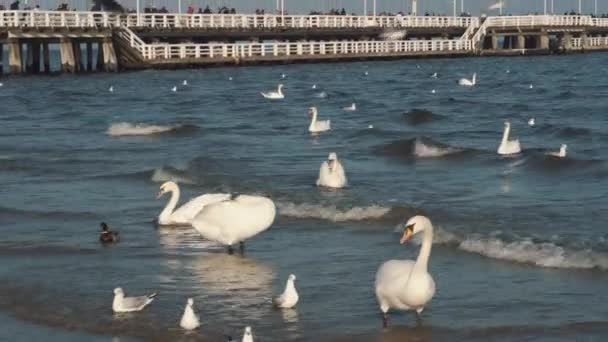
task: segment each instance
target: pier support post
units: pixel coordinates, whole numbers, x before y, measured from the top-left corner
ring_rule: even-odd
[[[82,53],[81,46],[79,41],[74,41],[72,42],[74,54],[74,60],[75,72],[83,72],[84,68],[82,58]]]
[[[103,71],[103,65],[104,57],[103,48],[103,44],[102,42],[98,42],[97,57],[96,66],[96,70],[99,71]]]
[[[498,36],[496,34],[492,34],[491,39],[491,43],[493,51],[498,49]]]
[[[526,40],[524,35],[518,35],[517,38],[517,44],[516,48],[519,49],[525,49],[526,45],[526,43],[525,45]]]
[[[33,49],[33,72],[36,73],[40,73],[40,64],[41,50],[41,46],[39,42],[36,42],[31,45]]]
[[[28,42],[27,47],[26,71],[26,73],[40,73],[40,42]]]
[[[118,69],[117,58],[113,43],[111,39],[104,39],[103,44],[102,42],[103,48],[103,58],[104,70],[107,72],[116,72]]]
[[[582,33],[580,37],[581,41],[581,45],[583,49],[584,50],[588,48],[589,47],[588,42],[588,37],[586,33]]]
[[[545,33],[543,33],[538,37],[538,41],[537,48],[547,50],[549,49],[549,35]]]
[[[9,63],[10,73],[14,74],[18,74],[22,73],[22,52],[21,45],[18,39],[9,39],[8,43],[9,51]]]
[[[50,60],[49,43],[46,43],[46,42],[42,44],[42,50],[43,58],[44,72],[46,73],[50,73],[51,71],[50,64]]]
[[[511,36],[504,36],[503,41],[503,49],[510,49],[511,47]]]
[[[87,71],[89,72],[93,71],[93,55],[92,42],[88,42],[86,43],[87,63]]]
[[[29,73],[33,73],[33,43],[25,43],[26,47],[26,55],[25,72],[29,74]]]
[[[75,64],[75,60],[73,46],[71,39],[62,39],[60,42],[60,49],[61,59],[62,71],[66,73],[74,73],[76,68]]]
[[[565,32],[562,38],[562,48],[566,51],[567,51],[571,50],[572,46],[572,37],[571,33]]]

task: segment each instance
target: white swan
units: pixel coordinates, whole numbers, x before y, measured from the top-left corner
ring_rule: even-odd
[[[177,86],[172,86],[174,87],[170,90],[173,92],[177,92]]]
[[[428,261],[430,256],[433,239],[433,227],[430,220],[423,216],[414,216],[408,220],[400,244],[404,243],[412,236],[420,232],[424,232],[423,240],[417,260],[389,260],[380,267],[376,275],[375,286],[376,297],[383,315],[383,321],[385,328],[388,322],[387,314],[390,309],[405,310],[415,310],[419,315],[435,294],[435,283],[432,277],[428,272]]]
[[[530,127],[534,127],[535,125],[535,118],[531,118],[528,120],[528,124]]]
[[[160,190],[157,196],[157,199],[161,197],[166,193],[171,193],[171,197],[166,206],[160,214],[158,218],[158,224],[163,225],[190,225],[190,221],[202,210],[205,205],[222,201],[230,198],[231,194],[206,194],[192,199],[175,211],[181,193],[179,187],[175,182],[169,181],[164,183],[160,186]]]
[[[317,85],[315,84],[313,84],[311,88],[313,89],[317,89]]]
[[[108,90],[109,92],[113,93],[114,91],[114,87],[112,86],[110,86]]]
[[[465,78],[461,78],[458,83],[459,85],[464,86],[471,87],[476,85],[476,73],[474,73],[472,79],[472,80],[467,79]]]
[[[195,314],[193,306],[194,303],[192,298],[188,298],[186,306],[180,322],[180,327],[186,330],[194,330],[200,326],[200,321],[199,316]]]
[[[188,81],[187,80],[183,80],[182,84],[184,85],[182,86],[187,86],[188,85]]]
[[[346,111],[356,111],[357,109],[356,103],[353,102],[350,107],[344,107],[343,110]]]
[[[240,243],[242,249],[244,241],[255,236],[269,228],[274,221],[276,214],[276,208],[274,203],[271,199],[259,196],[241,195],[235,195],[225,200],[205,205],[203,209],[191,220],[191,224],[205,239],[220,243],[229,247],[229,251],[232,252],[232,245],[236,243]]]
[[[510,130],[511,126],[509,122],[505,122],[505,126],[500,146],[498,148],[497,153],[500,155],[508,155],[517,154],[521,152],[521,148],[519,140],[509,140]]]
[[[126,297],[122,288],[119,287],[114,289],[114,297],[113,301],[112,308],[115,313],[134,312],[142,310],[153,301],[157,294],[155,293],[146,296],[130,297]]]
[[[269,99],[284,99],[284,95],[282,91],[283,87],[283,84],[278,84],[277,90],[275,91],[270,91],[266,93],[262,92],[261,94],[264,98]]]
[[[560,150],[557,152],[548,152],[547,155],[550,156],[560,158],[565,158],[567,155],[567,146],[566,144],[562,144],[560,147]]]
[[[245,327],[243,336],[241,342],[254,342],[252,334],[252,330],[250,326],[246,326],[248,327]]]
[[[437,79],[438,77],[438,73],[436,72],[432,74],[431,77],[432,78]]]
[[[329,155],[327,160],[322,163],[320,169],[318,178],[316,184],[320,186],[332,188],[342,188],[347,185],[347,178],[344,171],[343,167],[337,157],[336,153],[331,152]]]
[[[327,131],[331,129],[331,124],[330,120],[327,120],[317,121],[318,112],[316,107],[310,107],[309,110],[309,114],[311,117],[311,122],[309,126],[309,132],[313,133],[317,133]]]
[[[299,299],[299,296],[295,287],[296,275],[290,274],[286,283],[285,289],[281,295],[277,296],[272,299],[273,305],[279,308],[293,308],[297,303]]]

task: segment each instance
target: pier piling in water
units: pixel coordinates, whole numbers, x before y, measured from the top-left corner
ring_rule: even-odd
[[[42,46],[43,61],[44,71],[46,73],[50,73],[51,69],[50,64],[50,58],[49,43],[45,42],[41,44],[43,45]]]
[[[22,54],[21,45],[18,39],[9,39],[8,43],[9,51],[9,68],[11,74],[21,74],[23,70],[22,67],[22,61],[21,56]]]
[[[63,38],[60,42],[60,47],[61,65],[63,73],[72,73],[76,72],[74,52],[72,40]]]

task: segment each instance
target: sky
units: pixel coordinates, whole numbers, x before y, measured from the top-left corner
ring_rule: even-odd
[[[345,8],[348,13],[362,14],[364,9],[363,0],[284,0],[286,12],[294,14],[304,14],[312,10],[327,11],[332,8]],[[190,5],[197,7],[203,7],[208,4],[213,10],[221,6],[234,7],[241,13],[253,13],[256,8],[264,8],[268,13],[276,7],[276,0],[181,0],[183,12]],[[516,14],[526,14],[532,12],[543,13],[543,0],[504,0],[506,4],[505,13]],[[453,15],[453,0],[418,0],[418,13],[433,12],[437,14]],[[461,1],[464,1],[464,11],[477,15],[484,13],[491,15],[496,12],[488,10],[489,6],[499,0],[454,0],[458,2],[457,8],[460,13]],[[22,5],[26,2],[32,5],[38,4],[45,9],[56,8],[58,3],[65,2],[69,4],[71,8],[82,10],[90,6],[91,0],[21,0]],[[376,0],[378,13],[383,11],[392,12],[402,11],[406,13],[410,11],[411,0]],[[579,0],[553,0],[556,13],[562,14],[566,11],[577,10]],[[141,6],[148,5],[154,5],[158,7],[166,6],[170,11],[177,12],[179,0],[140,0]],[[590,13],[594,11],[595,0],[581,0],[584,13]],[[598,8],[598,13],[608,13],[608,0],[597,0]],[[135,8],[137,0],[118,0],[124,7]],[[371,14],[373,0],[367,0],[368,10]],[[8,5],[14,0],[0,0],[0,4]],[[551,0],[546,0],[549,12]]]

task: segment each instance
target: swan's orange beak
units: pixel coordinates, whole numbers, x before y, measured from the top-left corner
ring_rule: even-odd
[[[405,229],[402,237],[400,241],[400,244],[403,244],[410,239],[413,233],[414,225],[416,224],[412,224],[410,225],[405,227]]]

